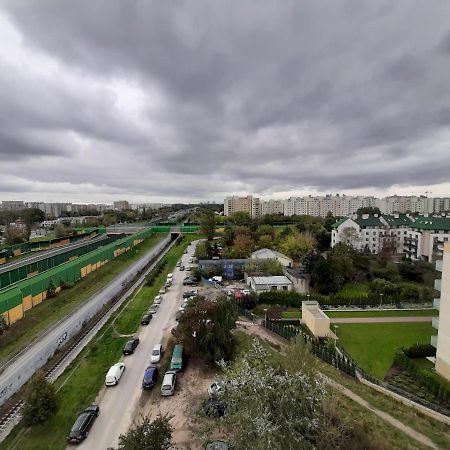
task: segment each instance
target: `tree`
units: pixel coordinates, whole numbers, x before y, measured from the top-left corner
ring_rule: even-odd
[[[180,317],[177,329],[177,334],[185,349],[187,354],[196,356],[202,358],[209,364],[214,364],[215,362],[223,359],[227,361],[231,359],[234,349],[235,342],[231,331],[235,326],[237,316],[235,308],[232,302],[227,297],[221,297],[214,303],[198,296],[191,304]]]
[[[226,367],[221,400],[226,405],[225,424],[231,433],[230,438],[233,448],[249,450],[279,450],[290,449],[303,450],[315,448],[315,440],[320,431],[322,412],[322,404],[325,394],[323,381],[313,372],[296,370],[289,373],[271,364],[273,356],[255,339],[250,350],[243,357],[238,366]]]
[[[352,227],[346,227],[342,230],[341,235],[341,241],[345,244],[349,245],[356,249],[359,245],[361,239],[356,229]]]
[[[317,242],[312,234],[308,232],[300,233],[297,232],[286,237],[278,246],[280,251],[288,256],[294,260],[302,262],[304,256],[312,250],[317,246]]]
[[[31,379],[27,387],[27,395],[23,413],[24,423],[28,426],[44,423],[47,419],[56,413],[58,409],[57,397],[53,385],[47,381],[43,372],[39,370]]]
[[[356,213],[359,217],[360,216],[364,214],[374,215],[376,214],[381,215],[381,210],[377,207],[362,207],[358,209]]]
[[[24,231],[16,227],[8,226],[7,225],[4,236],[6,246],[7,245],[11,245],[20,244],[26,242],[26,237]]]
[[[263,262],[262,267],[263,270],[273,276],[283,275],[283,270],[282,266],[278,261],[274,259],[270,259]]]
[[[264,248],[273,249],[273,238],[269,235],[261,235],[258,240],[258,246],[260,249]]]
[[[0,315],[0,335],[1,335],[7,330],[8,326],[7,322],[4,316],[2,315]]]
[[[245,212],[235,212],[230,216],[231,222],[235,224],[236,225],[246,225],[251,223],[252,222],[251,218],[249,214]]]
[[[254,243],[252,238],[248,235],[242,234],[237,234],[234,240],[234,248],[237,256],[240,258],[248,257],[252,251],[254,246]]]
[[[171,441],[173,428],[169,422],[171,417],[159,415],[155,420],[151,421],[148,416],[142,418],[140,422],[134,424],[134,426],[124,435],[119,435],[119,450],[169,450],[171,447]]]
[[[207,240],[211,240],[214,238],[215,232],[215,227],[216,223],[215,214],[211,212],[209,212],[201,215],[199,218],[200,231],[207,236]]]
[[[256,235],[260,238],[263,236],[269,236],[272,240],[275,236],[275,232],[274,228],[270,225],[266,224],[261,224],[263,225],[259,225],[256,230]]]

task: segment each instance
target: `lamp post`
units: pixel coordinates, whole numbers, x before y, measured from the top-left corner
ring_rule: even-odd
[[[337,337],[337,333],[338,325],[333,325],[334,331],[334,342],[335,346],[334,344],[335,351],[336,353]]]
[[[267,308],[264,308],[265,319],[265,323],[267,323]]]
[[[382,303],[383,297],[384,294],[382,293],[380,293],[380,309],[382,307]]]

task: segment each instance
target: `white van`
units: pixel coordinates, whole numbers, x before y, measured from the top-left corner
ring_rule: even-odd
[[[150,359],[150,363],[156,364],[160,362],[163,352],[163,348],[161,344],[156,344],[158,345],[155,345],[152,351]]]
[[[169,273],[167,276],[167,281],[173,282],[173,273]]]
[[[105,382],[105,386],[110,386],[117,385],[125,369],[125,365],[122,363],[116,363],[109,369],[106,375]]]
[[[165,373],[162,384],[161,389],[161,395],[164,396],[169,396],[174,394],[175,387],[176,381],[176,375],[177,375],[175,371],[169,371]]]

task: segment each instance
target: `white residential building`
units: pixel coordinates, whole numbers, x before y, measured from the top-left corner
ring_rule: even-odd
[[[230,197],[226,197],[224,201],[224,216],[230,216],[236,212],[244,212],[248,213],[252,217],[258,217],[260,214],[260,199],[252,196],[253,195],[249,195],[245,197],[234,196]]]
[[[436,347],[436,357],[435,368],[438,373],[450,381],[450,242],[443,245],[443,255],[442,260],[437,261],[436,265],[436,269],[442,272],[442,278],[435,281],[435,289],[440,291],[440,298],[434,300],[434,307],[439,310],[439,317],[434,317],[432,323],[434,328],[438,330],[437,336],[432,336],[431,340],[431,344]]]

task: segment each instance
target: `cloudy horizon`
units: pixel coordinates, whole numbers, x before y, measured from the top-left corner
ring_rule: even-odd
[[[221,201],[228,195],[252,193],[263,198],[284,198],[294,195],[340,193],[382,196],[398,194],[450,196],[450,2],[336,0],[325,7],[316,1],[257,2],[193,1],[185,2],[115,1],[0,0],[0,200],[108,203],[124,198],[132,203],[165,202]]]

